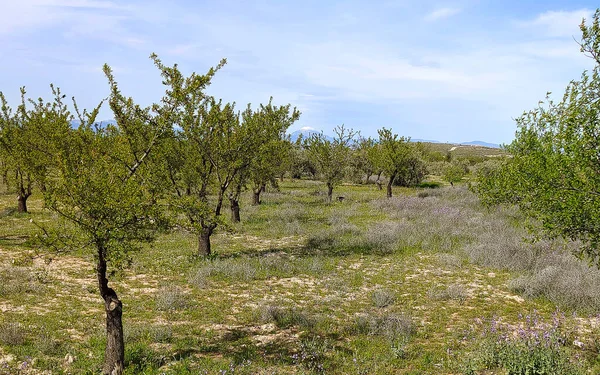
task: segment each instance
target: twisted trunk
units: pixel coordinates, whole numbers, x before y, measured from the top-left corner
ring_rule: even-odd
[[[18,201],[18,213],[28,213],[27,204],[27,200],[32,193],[31,183],[28,177],[25,182],[21,174],[21,180],[19,186],[17,199]]]
[[[30,196],[26,195],[19,194],[17,198],[18,202],[18,212],[21,213],[26,213],[28,212],[27,205],[27,198]]]
[[[332,183],[327,183],[328,192],[327,193],[327,199],[330,204],[332,201],[333,185]]]
[[[379,190],[382,190],[383,189],[382,185],[381,176],[382,172],[379,172],[377,176],[376,184],[377,184]]]
[[[123,374],[124,368],[124,342],[122,320],[122,303],[113,289],[108,286],[108,281],[106,277],[106,273],[107,267],[105,257],[106,251],[102,245],[98,245],[98,253],[97,276],[100,294],[104,300],[106,316],[106,334],[107,340],[105,352],[104,363],[102,371],[102,375],[119,375]]]
[[[203,227],[202,231],[198,237],[198,255],[202,257],[211,256],[211,248],[210,237],[214,229],[214,226],[209,226],[207,227]]]
[[[239,199],[232,197],[233,198],[228,198],[230,199],[231,219],[232,222],[237,223],[241,221],[240,216],[240,214]]]
[[[387,197],[390,198],[392,197],[392,186],[396,176],[396,174],[392,174],[389,178],[389,180],[387,186]]]
[[[258,188],[253,189],[253,205],[260,205],[261,203],[260,198],[260,194],[266,190],[266,184],[262,183]]]

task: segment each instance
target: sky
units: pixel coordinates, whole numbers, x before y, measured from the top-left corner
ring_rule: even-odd
[[[25,86],[29,97],[51,99],[49,84],[53,83],[69,96],[75,96],[80,108],[93,108],[110,93],[101,65],[109,63],[123,93],[144,106],[159,101],[164,91],[160,75],[148,56],[155,52],[167,66],[176,64],[187,74],[194,72],[203,73],[226,57],[228,63],[215,76],[207,93],[234,103],[242,110],[248,104],[266,103],[272,95],[276,104],[290,103],[302,112],[300,120],[291,127],[290,132],[307,126],[330,135],[335,126],[344,124],[366,136],[376,136],[378,128],[387,127],[400,135],[421,139],[455,142],[479,140],[495,143],[510,143],[516,129],[515,119],[527,110],[535,108],[549,91],[559,100],[569,81],[579,78],[584,70],[593,68],[593,61],[580,53],[577,43],[582,18],[590,19],[596,7],[591,1],[528,1],[472,0],[432,1],[388,0],[356,1],[307,0],[301,1],[270,0],[174,1],[80,0],[0,0],[0,89],[14,106],[18,104],[20,87]],[[113,118],[109,108],[104,106],[100,116],[103,120]]]

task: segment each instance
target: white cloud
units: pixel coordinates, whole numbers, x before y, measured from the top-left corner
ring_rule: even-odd
[[[594,12],[587,9],[579,9],[581,10],[567,11],[548,11],[540,14],[532,20],[522,22],[518,23],[521,27],[531,29],[536,29],[548,36],[555,37],[563,37],[578,36],[580,32],[578,27],[583,19],[589,20]]]
[[[433,11],[427,15],[425,16],[425,20],[431,22],[439,20],[453,16],[459,14],[461,11],[461,9],[455,8],[443,7],[445,8],[440,8]]]
[[[11,1],[2,5],[3,9],[0,13],[0,36],[11,36],[32,33],[44,29],[59,27],[57,31],[68,37],[88,38],[106,40],[132,47],[143,45],[145,41],[141,38],[128,31],[127,22],[138,17],[134,8],[129,6],[122,6],[115,2],[111,1],[81,0],[30,0],[28,1]]]

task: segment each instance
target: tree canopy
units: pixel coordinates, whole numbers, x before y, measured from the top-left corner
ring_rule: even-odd
[[[579,80],[572,81],[567,87],[561,101],[554,102],[548,93],[545,101],[541,101],[538,107],[526,112],[516,120],[518,128],[513,142],[505,148],[513,156],[503,162],[499,168],[490,170],[480,176],[474,188],[485,204],[509,203],[518,205],[523,212],[539,221],[547,235],[563,237],[581,241],[580,255],[587,255],[600,266],[600,233],[600,119],[600,29],[599,24],[600,12],[596,11],[591,24],[582,23],[580,27],[582,32],[581,51],[595,59],[596,65],[591,72],[584,72]]]

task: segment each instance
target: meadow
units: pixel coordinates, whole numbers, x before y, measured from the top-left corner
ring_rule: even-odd
[[[326,187],[318,181],[285,179],[278,188],[268,187],[259,206],[251,206],[251,191],[244,194],[241,201],[241,223],[220,226],[213,238],[213,255],[207,259],[196,257],[197,238],[180,230],[166,233],[134,255],[131,264],[113,274],[111,284],[123,302],[127,374],[579,374],[600,372],[600,271],[571,255],[578,243],[545,239],[534,240],[525,227],[527,221],[515,207],[483,208],[466,184],[433,188],[394,188],[394,197],[389,199],[374,185],[346,184],[336,187],[334,203],[326,203]],[[30,214],[17,214],[14,194],[0,195],[0,374],[96,374],[100,371],[105,345],[104,308],[98,293],[93,257],[81,249],[56,252],[39,247],[32,239],[39,232],[38,223],[53,223],[53,214],[43,210],[41,198],[34,194],[29,201]]]

